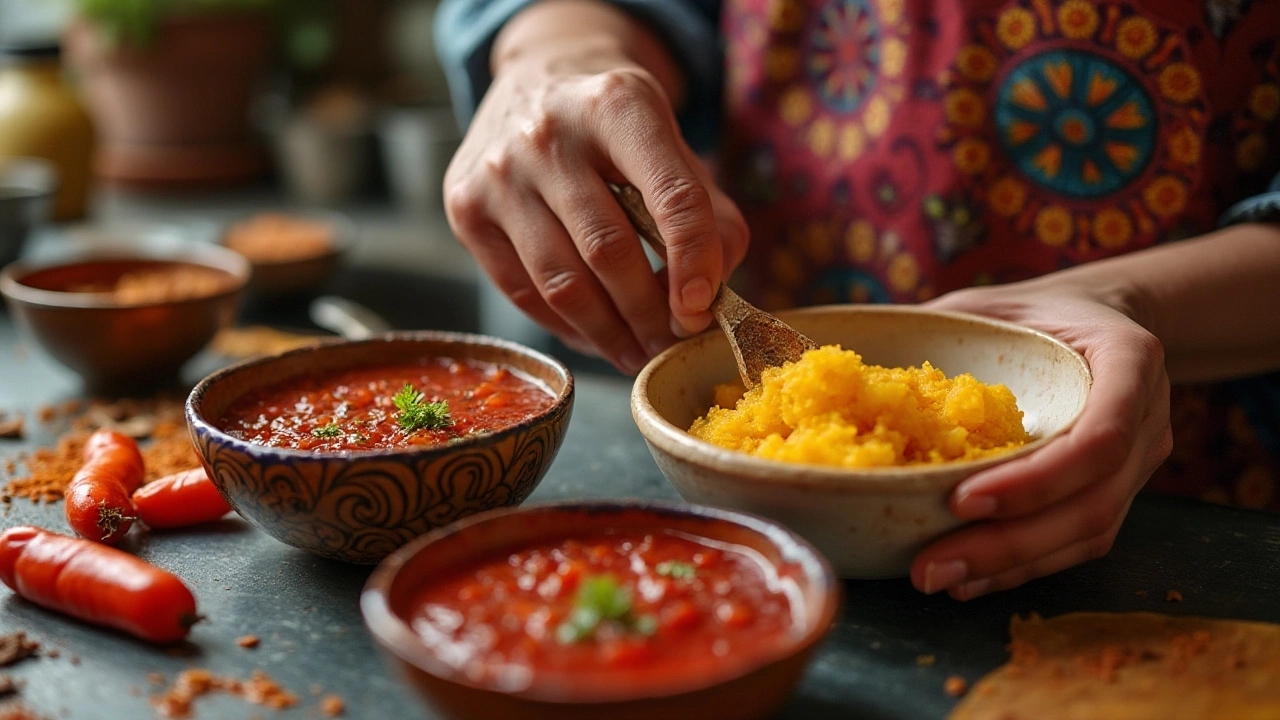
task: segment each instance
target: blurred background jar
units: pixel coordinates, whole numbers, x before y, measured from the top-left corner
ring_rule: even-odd
[[[94,150],[94,127],[89,115],[74,92],[64,81],[60,45],[55,41],[9,40],[0,43],[0,157],[26,157],[47,159],[57,168],[59,187],[54,204],[54,217],[59,220],[77,219],[85,216],[91,181]]]

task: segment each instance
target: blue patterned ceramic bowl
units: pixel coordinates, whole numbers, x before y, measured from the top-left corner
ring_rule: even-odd
[[[396,333],[367,341],[326,343],[233,365],[202,380],[187,399],[186,414],[193,443],[216,487],[237,512],[258,527],[283,542],[325,557],[356,563],[374,563],[417,536],[479,511],[522,503],[542,479],[562,443],[572,410],[574,385],[570,371],[558,361],[521,345],[483,336],[438,332]],[[303,375],[370,365],[409,362],[426,357],[446,357],[495,363],[517,370],[545,384],[556,396],[556,402],[545,412],[505,429],[438,447],[353,452],[336,454],[264,447],[233,438],[213,425],[233,402],[245,394]]]

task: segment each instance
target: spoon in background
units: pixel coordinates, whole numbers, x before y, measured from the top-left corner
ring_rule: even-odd
[[[335,333],[345,339],[354,341],[363,340],[390,332],[392,328],[383,318],[364,306],[347,299],[336,296],[326,295],[314,299],[309,307],[310,319],[318,326]]]
[[[816,343],[770,314],[755,307],[722,283],[710,308],[718,323],[728,337],[741,376],[748,390],[758,384],[763,370],[799,360],[805,351],[816,348]],[[609,188],[615,196],[640,237],[648,243],[664,262],[666,261],[666,244],[644,203],[643,196],[636,188],[608,183]]]

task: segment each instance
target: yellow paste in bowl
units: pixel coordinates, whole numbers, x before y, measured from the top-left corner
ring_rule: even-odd
[[[779,461],[855,468],[937,463],[976,459],[1011,450],[1029,441],[1014,395],[1004,385],[985,385],[966,373],[950,379],[926,362],[921,368],[888,368],[865,364],[857,353],[832,345],[808,351],[800,361],[764,371],[760,385],[744,393],[741,385],[728,384],[716,387],[716,404],[688,430],[695,437],[721,447]]]

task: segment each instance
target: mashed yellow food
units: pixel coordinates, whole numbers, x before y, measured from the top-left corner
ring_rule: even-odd
[[[716,405],[690,427],[691,435],[722,447],[780,461],[847,467],[873,467],[969,460],[1001,453],[1029,442],[1014,395],[1003,385],[985,385],[966,373],[950,379],[926,362],[922,368],[887,368],[865,364],[857,353],[831,345],[807,352],[799,362],[766,370],[759,385],[744,394],[741,384],[716,387]]]

